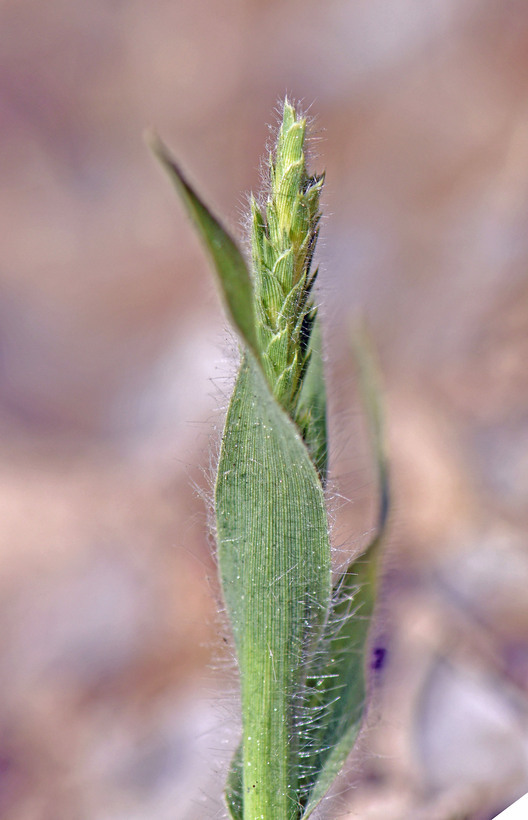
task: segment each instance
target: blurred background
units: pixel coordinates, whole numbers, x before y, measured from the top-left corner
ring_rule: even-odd
[[[225,817],[220,789],[237,730],[236,679],[221,617],[206,511],[214,458],[235,363],[234,341],[226,327],[204,256],[173,192],[143,145],[142,131],[153,125],[172,148],[201,192],[238,236],[243,237],[246,194],[261,187],[259,164],[286,91],[313,115],[312,166],[327,171],[319,260],[330,392],[335,562],[365,546],[374,521],[376,490],[349,346],[350,324],[359,311],[366,316],[378,351],[386,389],[394,505],[376,640],[389,650],[373,690],[368,727],[320,817],[375,820],[488,820],[528,789],[528,143],[528,4],[523,0],[227,0],[218,4],[204,0],[54,0],[1,0],[0,16],[0,817],[10,820],[191,820]]]

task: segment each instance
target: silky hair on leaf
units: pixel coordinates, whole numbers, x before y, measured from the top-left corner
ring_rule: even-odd
[[[318,273],[314,258],[321,220],[320,198],[325,176],[307,169],[305,150],[307,121],[286,98],[282,107],[282,120],[268,166],[268,185],[265,195],[250,200],[250,261],[198,195],[159,138],[151,138],[152,149],[168,173],[210,257],[227,314],[239,338],[240,366],[227,412],[216,475],[214,495],[218,568],[224,602],[231,626],[240,674],[242,734],[227,777],[225,801],[232,820],[302,820],[309,817],[326,793],[353,746],[365,713],[368,667],[368,632],[375,605],[380,544],[388,511],[387,470],[372,365],[365,344],[358,345],[366,410],[370,421],[382,500],[377,533],[370,546],[332,582],[331,551],[325,492],[328,468],[327,412],[320,320],[314,295]]]

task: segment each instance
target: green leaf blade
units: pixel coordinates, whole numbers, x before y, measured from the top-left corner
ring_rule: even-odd
[[[149,141],[153,152],[169,175],[213,262],[224,301],[233,324],[246,344],[259,360],[260,355],[257,337],[252,281],[246,264],[238,246],[194,190],[164,144],[156,136],[152,136]]]
[[[335,585],[333,591],[333,605],[323,641],[323,654],[315,660],[311,673],[312,695],[310,705],[321,709],[324,718],[313,729],[308,748],[312,750],[309,766],[318,773],[310,786],[302,820],[308,818],[330,787],[352,749],[361,726],[366,706],[369,663],[369,631],[376,604],[381,544],[386,532],[390,503],[387,459],[384,441],[383,418],[379,384],[373,356],[366,335],[355,334],[353,345],[359,374],[359,388],[372,442],[378,483],[378,508],[375,534],[364,553],[352,561]]]
[[[243,363],[227,417],[216,487],[216,504],[219,570],[239,659],[242,694],[243,750],[243,790],[244,820],[256,818],[295,820],[299,815],[299,704],[304,688],[304,664],[306,648],[321,631],[330,598],[330,548],[325,503],[321,485],[306,448],[296,428],[275,400],[258,366],[248,357]],[[237,806],[236,796],[227,801]]]

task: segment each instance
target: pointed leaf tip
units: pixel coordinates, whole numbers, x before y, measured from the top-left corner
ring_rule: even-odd
[[[223,298],[230,318],[245,344],[250,348],[259,361],[260,353],[257,338],[252,281],[244,259],[236,243],[205,204],[195,191],[161,139],[153,132],[146,132],[145,139],[151,151],[169,175],[213,262]]]

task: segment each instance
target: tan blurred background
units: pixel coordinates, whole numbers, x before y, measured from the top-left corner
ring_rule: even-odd
[[[487,820],[528,789],[528,490],[528,3],[524,0],[231,0],[215,3],[204,0],[54,0],[1,0],[0,5],[0,693],[0,817],[10,820],[199,820],[224,817],[220,794],[223,774],[236,733],[236,683],[216,616],[218,597],[203,495],[211,488],[211,463],[234,364],[233,349],[203,255],[168,184],[144,149],[142,131],[153,125],[169,143],[203,193],[240,237],[247,191],[260,187],[259,164],[280,97],[287,91],[314,114],[313,166],[327,169],[320,278],[329,366],[336,545],[348,554],[365,544],[373,521],[375,489],[347,339],[352,316],[362,310],[368,318],[384,372],[395,502],[377,640],[389,650],[372,698],[369,726],[323,817],[374,820]]]

